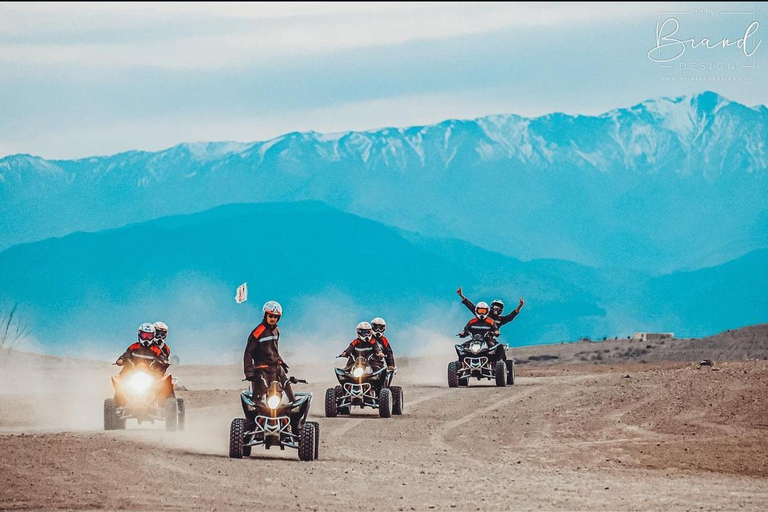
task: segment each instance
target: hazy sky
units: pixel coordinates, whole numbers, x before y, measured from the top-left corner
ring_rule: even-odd
[[[595,114],[660,96],[676,96],[710,89],[749,106],[768,102],[768,47],[758,46],[768,30],[768,6],[759,3],[553,4],[180,4],[0,4],[0,154],[29,153],[51,158],[75,158],[137,149],[157,150],[183,142],[229,140],[250,141],[267,139],[291,131],[331,132],[435,123],[448,118],[472,118],[497,112],[533,116],[559,111],[575,114]],[[683,48],[684,54],[664,65],[651,60],[647,54],[656,46],[657,22],[675,18],[678,30],[668,23],[661,34],[682,41],[693,38],[695,43],[674,43],[663,49],[668,57]],[[743,45],[736,44],[753,22],[757,23]],[[709,37],[710,50],[698,43]],[[732,44],[715,44],[727,37]]]

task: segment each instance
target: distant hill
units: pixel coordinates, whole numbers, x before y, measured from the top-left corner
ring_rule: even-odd
[[[503,298],[512,309],[523,294],[527,304],[518,319],[503,330],[503,341],[517,345],[623,334],[641,330],[670,330],[696,336],[766,320],[768,277],[760,266],[768,255],[759,251],[718,267],[654,278],[635,272],[598,270],[559,260],[520,261],[455,240],[426,238],[330,208],[317,202],[230,205],[195,214],[169,217],[97,233],[77,233],[61,238],[16,246],[0,253],[0,306],[18,300],[32,333],[45,351],[94,357],[124,349],[140,322],[162,320],[170,325],[172,346],[187,359],[218,357],[229,363],[242,348],[245,334],[260,320],[260,306],[266,299],[277,299],[287,311],[282,323],[287,343],[308,345],[306,350],[340,346],[351,340],[357,322],[381,315],[389,321],[391,334],[401,352],[409,352],[432,339],[450,339],[470,317],[454,293],[459,284],[474,301]],[[234,303],[235,287],[248,281],[249,301],[241,306]]]
[[[715,361],[735,361],[749,359],[768,359],[768,324],[760,324],[737,329],[731,329],[715,335],[698,339],[692,338],[641,341],[627,338],[577,342],[515,348],[512,352],[518,363],[532,366],[555,364],[588,363],[593,364],[616,364],[630,362],[659,362],[663,361],[696,362],[709,359]]]

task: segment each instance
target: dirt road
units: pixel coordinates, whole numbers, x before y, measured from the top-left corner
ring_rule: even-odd
[[[514,387],[498,388],[474,381],[468,389],[449,389],[440,380],[416,382],[406,377],[417,374],[418,362],[402,370],[398,376],[405,389],[405,416],[382,420],[374,411],[354,412],[354,418],[323,418],[322,395],[330,380],[308,386],[315,394],[310,415],[321,424],[320,460],[299,463],[296,452],[256,449],[251,459],[235,460],[227,458],[228,427],[231,419],[241,414],[238,401],[239,377],[235,368],[189,367],[178,370],[189,390],[181,393],[188,401],[187,432],[167,433],[159,426],[129,425],[127,431],[101,432],[101,405],[76,408],[77,422],[71,418],[71,406],[54,406],[49,421],[32,399],[57,401],[57,390],[24,390],[7,386],[0,399],[0,509],[263,510],[619,510],[768,510],[768,361],[750,361],[699,368],[695,363],[624,366],[555,366],[540,370],[527,368]],[[101,379],[111,369],[95,365],[87,375]],[[89,400],[107,397],[103,386],[84,394]]]

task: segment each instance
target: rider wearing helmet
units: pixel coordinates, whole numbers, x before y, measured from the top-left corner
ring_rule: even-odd
[[[494,300],[491,304],[489,316],[495,323],[497,330],[504,325],[512,321],[520,312],[524,304],[524,300],[520,296],[518,307],[508,315],[503,315],[504,303],[498,299]],[[462,288],[458,287],[457,294],[462,298],[462,302],[471,312],[475,313],[475,304],[469,299],[463,295]]]
[[[168,366],[168,361],[162,350],[153,343],[156,332],[154,326],[149,323],[142,323],[138,330],[138,341],[129,346],[127,350],[118,358],[115,364],[124,368],[121,371],[121,375],[129,369],[125,366],[126,362],[130,362],[134,364],[144,363],[159,372],[164,373]]]
[[[498,335],[498,331],[493,320],[489,315],[490,309],[487,303],[483,302],[479,302],[474,309],[475,317],[468,322],[461,333],[457,335],[463,338],[469,336],[481,335],[485,339],[489,341]]]
[[[263,306],[263,318],[261,322],[249,335],[244,355],[244,371],[246,379],[253,382],[253,390],[254,396],[261,396],[266,393],[271,382],[278,381],[282,386],[290,403],[295,400],[290,381],[286,373],[288,366],[281,358],[278,351],[278,344],[280,333],[277,325],[282,315],[282,306],[275,301],[268,301]]]
[[[384,333],[386,329],[386,323],[384,319],[380,317],[376,317],[371,321],[371,325],[374,337],[380,346],[384,354],[386,361],[389,370],[393,370],[395,366],[395,361],[392,347]]]
[[[339,357],[349,357],[348,367],[352,366],[358,357],[364,357],[369,363],[373,371],[377,371],[383,367],[384,359],[384,352],[374,336],[371,324],[367,322],[360,322],[356,327],[357,336],[340,355]]]
[[[154,323],[153,327],[155,328],[155,336],[153,341],[156,346],[162,350],[166,358],[170,357],[170,349],[166,342],[168,331],[168,326],[163,322],[158,321]]]

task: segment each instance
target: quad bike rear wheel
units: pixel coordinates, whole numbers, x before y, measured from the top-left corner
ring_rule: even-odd
[[[404,398],[403,391],[402,387],[398,386],[392,386],[391,388],[393,401],[392,402],[392,415],[402,415],[404,410]]]

